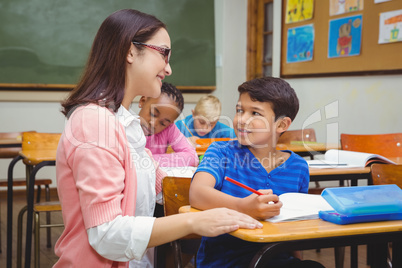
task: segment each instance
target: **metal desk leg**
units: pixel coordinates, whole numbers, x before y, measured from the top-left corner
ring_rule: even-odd
[[[12,232],[13,210],[13,173],[14,167],[17,162],[23,158],[20,156],[16,156],[10,163],[8,169],[8,177],[7,192],[7,259],[6,257],[7,268],[11,268],[12,264]]]
[[[280,243],[269,243],[257,252],[249,265],[249,268],[253,268],[266,267],[266,262],[270,260],[276,254],[278,249],[280,251],[282,244]]]
[[[350,250],[351,261],[350,259],[351,263],[351,266],[349,267],[353,268],[357,268],[358,266],[358,246],[356,245],[352,245],[350,248],[351,252]]]
[[[388,244],[387,242],[383,242],[381,243],[371,244],[374,253],[371,257],[371,267],[382,268],[387,268],[387,258]],[[394,266],[397,267],[399,266]]]
[[[54,165],[55,161],[44,161],[35,166],[32,171],[29,177],[29,181],[27,195],[27,219],[26,230],[25,235],[26,233],[25,255],[25,268],[29,268],[31,263],[31,259],[32,237],[32,232],[33,214],[34,192],[34,187],[35,177],[38,170],[45,166],[50,165]]]

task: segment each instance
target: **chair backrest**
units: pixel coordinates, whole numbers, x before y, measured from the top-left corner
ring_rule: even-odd
[[[372,165],[371,166],[371,170],[372,180],[374,185],[387,184],[395,184],[399,186],[402,190],[402,165],[384,164],[374,164]]]
[[[280,136],[278,142],[276,143],[285,144],[289,144],[293,141],[303,141],[316,142],[316,137],[315,130],[311,128],[310,129],[290,130],[289,130],[285,132]]]
[[[391,134],[377,134],[365,135],[345,134],[341,134],[341,144],[342,150],[362,152],[383,155],[381,156],[388,157],[402,157],[402,133],[393,133]]]
[[[0,158],[13,158],[19,154],[19,151],[22,149],[19,147],[12,147],[8,148],[0,148]],[[0,139],[16,139],[21,141],[23,132],[0,132]],[[33,132],[35,131],[31,131],[29,132]]]
[[[191,178],[168,177],[164,177],[162,181],[162,185],[163,199],[165,216],[173,215],[178,213],[181,206],[189,205],[189,190],[191,182]]]
[[[56,150],[61,136],[61,133],[49,133],[29,132],[26,132],[22,133],[22,150]]]
[[[179,213],[179,208],[183,206],[189,205],[189,192],[191,181],[190,177],[186,178],[178,177],[168,177],[163,177],[162,183],[162,187],[164,210],[165,216],[167,216]],[[199,239],[202,237],[195,234],[191,234],[180,239]]]

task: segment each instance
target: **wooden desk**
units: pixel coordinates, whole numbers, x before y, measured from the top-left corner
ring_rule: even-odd
[[[26,268],[30,267],[32,240],[32,228],[33,216],[34,194],[34,185],[36,173],[44,166],[55,166],[56,161],[56,150],[43,150],[27,151],[21,150],[19,155],[12,160],[9,166],[8,173],[8,186],[7,209],[7,268],[11,268],[12,254],[12,221],[13,217],[12,215],[13,193],[13,172],[15,164],[22,159],[27,169],[27,215],[25,251],[25,266]],[[17,256],[17,262],[21,263],[21,256]]]
[[[362,179],[366,180],[370,186],[372,184],[371,177],[371,171],[370,167],[366,167],[342,168],[315,168],[309,167],[310,175],[310,181],[340,181],[342,186],[343,180],[351,180],[351,186],[357,186],[358,180]],[[402,164],[402,157],[387,157],[391,160],[398,164]]]
[[[327,168],[325,169],[313,168],[309,167],[310,175],[310,182],[331,181],[339,181],[341,186],[343,186],[345,180],[351,180],[351,186],[358,186],[358,180],[367,180],[368,184],[372,184],[371,179],[371,171],[370,167],[354,168]]]
[[[339,145],[335,144],[317,143],[309,142],[311,143],[299,143],[281,144],[277,144],[277,150],[290,150],[298,154],[307,154],[302,156],[307,156],[325,153],[327,150],[334,149],[340,149]]]
[[[17,139],[0,139],[0,148],[17,148],[21,147],[22,141],[21,143],[21,139],[15,138]]]
[[[234,236],[247,241],[262,243],[267,243],[267,245],[255,255],[249,267],[263,267],[268,260],[280,252],[284,251],[299,250],[345,246],[350,246],[366,244],[373,244],[376,253],[372,261],[372,267],[380,268],[387,267],[386,258],[387,242],[393,242],[393,267],[402,267],[402,257],[400,253],[402,252],[402,221],[391,221],[351,224],[347,225],[339,225],[324,221],[319,219],[311,220],[288,222],[274,223],[263,221],[263,228],[251,230],[247,229],[240,229],[230,234]],[[185,206],[180,208],[179,213],[194,212],[199,210]]]
[[[17,148],[21,148],[22,144],[21,138],[17,138],[10,138],[0,139],[0,148],[2,149],[6,149],[2,152],[2,156],[0,158],[8,158],[12,159],[15,155],[14,149]],[[7,195],[9,196],[13,194],[12,189],[13,182],[8,180],[7,183],[7,187],[8,187],[7,191]],[[8,262],[8,254],[11,254],[11,250],[8,249],[8,240],[7,242],[7,264]],[[7,234],[12,229],[10,225],[10,229],[8,225],[7,224]],[[10,265],[6,267],[11,267],[11,256],[10,258]],[[8,208],[8,212],[9,214],[9,210]],[[12,210],[12,205],[11,208]]]

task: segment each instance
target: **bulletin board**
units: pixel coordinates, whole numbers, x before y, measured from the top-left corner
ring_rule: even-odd
[[[298,77],[342,76],[349,75],[388,74],[402,74],[402,42],[395,42],[384,44],[378,44],[379,34],[379,23],[380,13],[402,9],[402,0],[396,0],[375,4],[373,0],[365,0],[363,10],[330,16],[329,11],[330,5],[329,0],[315,0],[312,19],[291,23],[286,23],[286,14],[290,11],[286,8],[287,0],[283,0],[282,5],[283,9],[282,24],[281,77],[287,78]],[[329,32],[329,21],[345,17],[355,16],[362,15],[361,41],[360,55],[354,56],[330,58],[328,56]],[[314,40],[312,60],[308,61],[289,62],[289,57],[287,56],[288,40],[288,29],[307,25],[312,24],[314,29]]]

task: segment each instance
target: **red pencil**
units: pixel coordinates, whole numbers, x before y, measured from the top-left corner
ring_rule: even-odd
[[[225,178],[225,179],[230,182],[239,186],[254,193],[259,195],[263,195],[264,194],[247,186],[243,184],[228,177]]]

